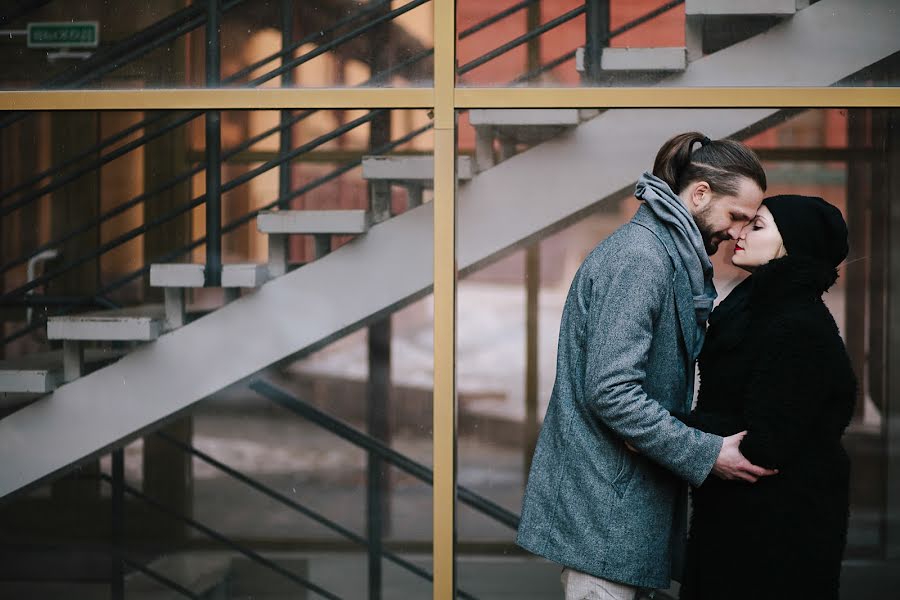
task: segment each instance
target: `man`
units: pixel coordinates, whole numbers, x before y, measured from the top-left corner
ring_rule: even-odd
[[[516,543],[530,551],[564,565],[562,578],[567,600],[594,598],[635,599],[641,588],[667,588],[682,550],[685,527],[686,482],[699,486],[711,473],[722,478],[752,480],[774,473],[749,463],[738,450],[742,434],[724,438],[689,428],[671,415],[671,411],[689,411],[693,396],[694,367],[715,296],[710,258],[721,242],[738,237],[741,228],[755,216],[766,188],[765,174],[753,151],[732,140],[711,140],[695,131],[674,137],[659,150],[652,174],[641,176],[635,195],[644,202],[633,219],[592,250],[576,274],[565,305],[561,324],[556,380],[530,471]]]

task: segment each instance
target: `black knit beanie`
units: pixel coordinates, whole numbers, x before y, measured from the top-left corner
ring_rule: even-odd
[[[836,268],[846,257],[849,251],[847,225],[839,209],[819,197],[795,195],[780,195],[767,198],[762,202],[771,212],[781,236],[788,255],[813,257],[822,260]]]

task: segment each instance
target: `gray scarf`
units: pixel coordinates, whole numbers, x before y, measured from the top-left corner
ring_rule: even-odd
[[[693,218],[681,200],[665,182],[650,173],[644,173],[637,182],[635,196],[644,202],[657,218],[664,223],[671,234],[678,254],[688,275],[693,296],[696,315],[697,333],[694,346],[695,350],[699,350],[705,337],[706,325],[717,294],[713,281],[713,266],[707,253],[698,227]]]

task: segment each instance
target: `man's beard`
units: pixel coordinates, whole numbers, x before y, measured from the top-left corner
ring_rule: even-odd
[[[718,235],[718,234],[710,224],[708,218],[710,207],[708,207],[693,217],[700,233],[706,251],[709,256],[713,256],[718,250],[720,243],[726,240]]]

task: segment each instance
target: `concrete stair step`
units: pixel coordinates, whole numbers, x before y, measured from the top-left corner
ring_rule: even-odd
[[[76,315],[54,316],[47,319],[47,339],[83,341],[152,341],[166,331],[165,311],[162,305],[143,305],[129,308],[92,312]]]
[[[687,68],[687,51],[685,47],[660,47],[658,48],[604,48],[602,57],[601,70],[611,72],[681,72]]]
[[[362,162],[363,177],[368,180],[395,182],[401,184],[407,182],[420,183],[428,187],[433,186],[434,170],[434,156],[364,156]],[[474,174],[472,159],[467,156],[458,157],[457,172],[458,180],[470,180]]]
[[[173,288],[199,288],[205,286],[205,265],[198,263],[163,263],[151,265],[150,282],[152,287]],[[227,288],[232,287],[255,288],[265,282],[267,277],[267,271],[264,265],[253,263],[233,263],[222,265],[221,286]]]
[[[166,330],[176,329],[184,325],[186,320],[185,315],[186,308],[184,289],[205,287],[205,265],[198,263],[163,263],[151,265],[150,280],[151,286],[165,288],[165,310]],[[220,286],[226,290],[226,302],[235,299],[238,294],[238,288],[258,288],[270,278],[270,271],[268,265],[252,263],[231,263],[222,266]]]
[[[270,234],[326,234],[330,235],[363,234],[369,229],[371,223],[368,212],[364,210],[282,210],[280,211],[263,211],[257,217],[257,227],[260,232]]]
[[[517,127],[575,127],[582,121],[578,109],[470,109],[469,114],[469,122],[475,127],[486,126],[502,128]]]
[[[245,288],[250,289],[259,287],[264,284],[268,277],[268,270],[265,264],[249,263],[235,263],[233,264],[223,265],[221,280],[221,287],[226,288]]]
[[[596,82],[604,85],[641,87],[653,85],[666,77],[685,72],[688,66],[688,49],[684,47],[657,47],[655,48],[603,48],[600,69],[596,76]],[[579,73],[585,74],[585,48],[578,48],[576,52],[576,68]]]
[[[809,0],[686,0],[685,9],[685,35],[688,62],[692,62],[700,59],[705,55],[712,54],[760,34],[809,6]]]
[[[168,555],[154,561],[146,567],[152,571],[176,583],[197,596],[203,598],[223,598],[235,597],[227,593],[228,579],[232,560],[230,556],[214,553],[191,552]],[[135,600],[180,600],[184,597],[180,591],[175,590],[139,571],[135,570],[125,577],[125,590],[127,598]]]
[[[196,263],[162,263],[151,265],[150,282],[151,287],[194,288],[205,287],[205,265]]]
[[[793,15],[800,9],[809,6],[809,0],[685,0],[685,15],[690,16],[744,16],[748,15],[761,16],[776,16],[783,17]]]
[[[18,394],[45,394],[51,392],[64,382],[63,363],[63,351],[50,351],[0,361],[0,392]],[[125,353],[121,351],[102,349],[87,349],[84,354],[84,364],[89,369],[98,368],[119,359]]]

